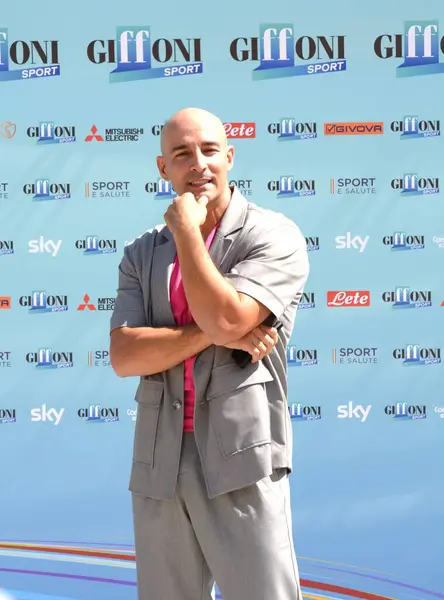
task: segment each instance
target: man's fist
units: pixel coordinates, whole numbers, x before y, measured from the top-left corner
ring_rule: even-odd
[[[172,234],[185,232],[189,230],[198,229],[204,224],[207,216],[207,209],[208,199],[204,196],[197,199],[192,193],[187,192],[182,195],[175,198],[168,208],[164,215],[165,221]]]

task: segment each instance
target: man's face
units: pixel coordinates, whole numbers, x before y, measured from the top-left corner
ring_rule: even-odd
[[[234,151],[233,147],[227,146],[226,138],[223,129],[212,122],[198,122],[189,119],[183,122],[172,125],[165,133],[162,145],[163,155],[157,158],[157,163],[161,176],[166,180],[170,181],[175,192],[180,195],[186,192],[191,192],[197,197],[204,195],[210,202],[220,197],[227,187],[227,173],[233,167]]]

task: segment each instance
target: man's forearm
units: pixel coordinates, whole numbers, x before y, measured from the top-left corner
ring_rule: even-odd
[[[184,234],[175,235],[175,239],[182,276],[183,283],[189,307],[194,320],[201,329],[209,334],[211,338],[216,341],[220,335],[220,331],[228,331],[234,323],[235,326],[239,316],[239,309],[240,299],[238,293],[230,283],[226,281],[212,261],[199,230],[192,230]]]
[[[124,328],[113,331],[111,335],[110,355],[112,366],[118,376],[123,377],[149,375],[165,371],[181,363],[212,345],[210,337],[195,325],[179,327],[169,327],[151,328],[147,327],[133,328]]]

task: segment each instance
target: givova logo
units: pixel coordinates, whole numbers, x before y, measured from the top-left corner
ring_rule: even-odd
[[[404,140],[409,139],[413,139],[426,138],[440,136],[440,120],[422,120],[417,116],[405,116],[402,120],[394,121],[389,125],[392,131],[400,134],[400,139]]]
[[[338,73],[346,70],[345,49],[345,36],[341,35],[312,37],[304,35],[300,37],[295,37],[293,23],[268,23],[260,25],[259,37],[240,37],[231,41],[229,50],[232,59],[238,62],[251,61],[260,61],[259,66],[254,69],[252,74],[253,80],[258,80],[327,73]]]
[[[149,182],[145,184],[145,190],[147,193],[154,194],[155,198],[160,199],[169,199],[173,198],[177,195],[174,191],[172,187],[171,182],[167,181],[162,178],[159,178],[155,181]]]
[[[50,183],[49,179],[37,179],[34,184],[25,184],[23,187],[24,194],[29,195],[33,194],[32,200],[37,201],[58,200],[71,198],[71,183]]]
[[[169,39],[163,38],[152,40],[150,26],[132,26],[128,27],[118,26],[116,30],[116,39],[100,40],[92,40],[87,47],[87,56],[90,62],[97,64],[107,63],[112,64],[117,63],[117,67],[108,75],[110,83],[158,78],[202,74],[203,70],[201,42],[201,38],[179,38]],[[170,66],[152,67],[153,60],[157,63],[162,64],[171,63]]]
[[[404,34],[383,34],[377,37],[374,43],[374,51],[377,57],[382,59],[403,58],[404,62],[396,68],[396,77],[405,77],[444,73],[444,64],[440,62],[440,56],[444,51],[444,40],[439,34],[439,23],[437,19],[428,21],[404,21]]]
[[[289,345],[287,348],[287,362],[288,366],[309,366],[318,364],[318,351],[315,349],[299,349],[293,345]]]
[[[393,308],[400,309],[432,307],[432,295],[430,291],[422,290],[411,290],[410,287],[404,287],[396,286],[392,292],[384,292],[382,295],[382,300],[387,303],[391,303]]]
[[[392,251],[420,250],[425,248],[425,237],[422,235],[416,235],[408,234],[405,232],[400,231],[392,233],[394,235],[384,236],[382,241],[385,246],[390,246]]]
[[[79,417],[85,420],[90,423],[104,423],[115,422],[119,421],[119,408],[103,408],[99,405],[91,405],[86,408],[79,409],[77,413]]]
[[[53,351],[49,348],[42,348],[35,352],[31,352],[26,354],[25,358],[28,363],[33,365],[36,369],[43,370],[54,369],[69,368],[73,367],[73,352],[63,352]]]
[[[116,239],[102,239],[97,236],[86,236],[86,239],[80,239],[75,242],[75,247],[80,250],[83,250],[83,255],[100,255],[105,254],[116,253],[117,249]]]
[[[391,181],[391,188],[398,191],[403,195],[427,195],[439,193],[439,177],[430,178],[420,177],[416,174],[406,174],[400,178],[396,178]]]
[[[0,27],[0,82],[7,81],[25,79],[49,77],[60,75],[60,67],[58,53],[59,52],[58,41],[54,40],[36,41],[38,40],[29,41],[17,40],[9,43],[8,28],[4,27]],[[27,68],[10,70],[10,63],[20,66],[29,65]]]
[[[72,143],[76,141],[75,126],[64,126],[54,125],[54,122],[47,121],[43,121],[37,126],[32,126],[27,128],[26,133],[28,137],[36,140],[37,145],[44,145],[62,143]]]
[[[409,420],[413,420],[424,419],[427,417],[427,410],[425,405],[409,405],[405,402],[398,402],[393,405],[387,405],[384,409],[385,414],[395,419],[403,421]]]
[[[298,140],[298,141],[318,138],[317,137],[317,124],[314,122],[299,122],[292,118],[283,118],[278,122],[270,123],[267,128],[268,133],[272,135],[277,135],[278,141],[291,141]]]
[[[322,411],[321,406],[304,405],[300,403],[293,403],[288,406],[289,413],[291,420],[298,421],[307,421],[318,420],[322,418]]]
[[[417,344],[410,344],[403,348],[395,349],[392,354],[396,360],[402,360],[403,365],[407,366],[416,365],[421,365],[421,366],[437,364],[441,363],[441,348],[422,348]]]
[[[46,291],[36,291],[31,294],[33,295],[23,296],[19,297],[19,305],[23,307],[27,307],[29,313],[37,314],[61,312],[64,312],[68,311],[68,299],[66,295],[51,295],[46,293]]]
[[[288,197],[295,197],[312,196],[316,194],[316,189],[315,180],[299,180],[292,176],[280,176],[279,180],[273,180],[268,182],[267,186],[269,191],[277,192],[277,198]]]

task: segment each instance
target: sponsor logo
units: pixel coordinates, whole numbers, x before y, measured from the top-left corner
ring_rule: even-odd
[[[327,306],[332,307],[370,307],[370,291],[361,291],[327,291]]]
[[[229,185],[236,186],[240,193],[245,197],[251,197],[253,193],[252,186],[252,180],[239,179],[237,180],[233,179],[229,181]]]
[[[284,118],[278,122],[270,123],[267,128],[269,134],[277,136],[278,141],[300,141],[312,139],[317,139],[317,126],[316,122],[298,122],[293,118]]]
[[[14,423],[17,421],[16,416],[16,410],[14,409],[4,409],[0,408],[0,425],[3,424],[7,424]]]
[[[103,310],[110,311],[114,310],[115,298],[113,297],[99,297],[95,303],[91,302],[91,298],[87,293],[83,297],[83,302],[78,305],[77,310],[80,311],[90,311]]]
[[[371,405],[368,405],[365,407],[361,405],[354,405],[352,401],[345,405],[341,405],[337,407],[337,418],[344,419],[355,419],[363,423],[367,420],[369,414],[371,409]]]
[[[425,366],[437,364],[441,363],[441,348],[422,348],[417,344],[410,344],[405,346],[405,348],[398,348],[393,351],[392,355],[394,359],[402,361],[403,366],[411,366],[416,365]]]
[[[365,177],[363,178],[344,178],[330,179],[330,193],[340,195],[367,195],[376,193],[375,181],[376,177]]]
[[[15,80],[22,80],[51,77],[60,75],[59,51],[59,42],[55,40],[47,40],[43,41],[33,40],[28,42],[21,39],[10,42],[7,27],[0,27],[0,82]],[[10,64],[22,66],[30,64],[32,66],[22,69],[18,69],[10,70]]]
[[[222,125],[224,125],[225,132],[228,139],[251,139],[256,138],[256,122],[227,122]]]
[[[130,181],[93,181],[85,183],[85,197],[89,198],[90,197],[94,198],[98,197],[103,198],[128,198],[132,195],[129,189]]]
[[[382,239],[382,243],[386,246],[391,246],[391,251],[421,250],[425,248],[425,239],[423,235],[412,235],[405,232],[394,232],[393,235],[385,236]]]
[[[89,407],[80,409],[77,412],[78,417],[84,420],[89,423],[106,423],[115,422],[119,421],[119,408],[106,408],[99,405],[90,405]]]
[[[439,178],[434,177],[430,178],[420,177],[416,174],[407,174],[400,178],[396,178],[391,181],[391,188],[399,192],[403,195],[427,195],[439,193]]]
[[[410,405],[405,402],[399,402],[393,405],[389,405],[385,406],[384,411],[386,415],[398,420],[406,421],[407,420],[411,420],[426,419],[427,415],[427,410],[425,405]]]
[[[334,364],[378,364],[378,348],[374,347],[344,347],[337,349],[333,349],[332,358]]]
[[[97,65],[105,63],[118,65],[109,74],[110,83],[194,75],[203,73],[201,38],[179,38],[169,39],[165,38],[153,39],[150,26],[127,27],[117,26],[115,39],[108,39],[92,40],[87,47],[87,57],[90,62]],[[162,65],[157,67],[151,63]],[[164,65],[169,62],[169,66]]]
[[[56,256],[59,250],[62,243],[62,239],[55,242],[53,240],[49,240],[45,241],[44,237],[40,236],[39,240],[30,240],[28,243],[29,248],[28,253],[49,253],[52,257]]]
[[[380,135],[384,133],[384,122],[331,122],[329,123],[324,123],[324,136],[350,135]]]
[[[11,368],[12,364],[11,357],[11,351],[0,351],[0,368]]]
[[[364,237],[356,236],[352,236],[351,232],[347,232],[346,235],[340,236],[335,237],[336,249],[354,249],[359,251],[359,253],[363,253],[369,240],[369,236]]]
[[[109,350],[88,350],[88,367],[106,367],[111,366],[109,355]]]
[[[444,237],[436,236],[435,235],[432,239],[432,240],[440,249],[444,249]],[[0,248],[0,254],[1,252],[1,246]]]
[[[23,307],[27,307],[29,313],[37,314],[61,312],[65,312],[68,311],[68,297],[65,295],[55,295],[47,294],[46,291],[34,291],[31,295],[21,296],[19,299],[19,305]]]
[[[260,26],[259,37],[253,37],[247,36],[235,38],[230,44],[229,50],[231,58],[236,62],[259,61],[260,63],[253,71],[252,76],[253,80],[259,80],[327,73],[338,73],[346,70],[345,47],[345,35],[332,35],[311,37],[306,35],[295,37],[293,23],[267,23]]]
[[[288,406],[289,413],[291,420],[298,421],[305,421],[320,420],[322,417],[322,410],[321,406],[315,406],[305,405],[298,403],[293,403]]]
[[[40,407],[31,409],[31,422],[48,422],[56,426],[59,425],[65,411],[64,407],[59,411],[53,408],[47,408],[47,404],[44,404]]]
[[[11,309],[11,297],[9,296],[0,296],[0,310],[5,309]]]
[[[304,309],[314,309],[316,306],[315,297],[315,293],[305,292],[300,295],[300,298],[298,308],[299,310]]]
[[[35,352],[30,352],[25,355],[25,360],[39,370],[59,369],[66,368],[73,368],[73,352],[63,352],[53,351],[49,348],[42,348]]]
[[[441,419],[444,419],[444,406],[435,406],[434,408],[434,412],[437,417]]]
[[[0,199],[7,199],[9,198],[8,191],[8,182],[0,182]]]
[[[315,236],[313,237],[305,237],[307,251],[319,251],[320,248],[319,237]]]
[[[37,201],[71,199],[71,183],[52,183],[47,179],[37,179],[34,184],[25,184],[23,187],[24,194],[29,195],[33,194],[32,200]]]
[[[300,349],[293,345],[288,345],[286,354],[288,366],[309,366],[318,364],[318,351],[314,349]]]
[[[16,125],[13,123],[8,121],[0,124],[0,136],[6,139],[11,139],[15,136],[16,130]],[[0,68],[1,70],[1,66],[0,64]]]
[[[396,286],[393,291],[382,293],[382,301],[386,303],[391,303],[393,308],[400,309],[432,307],[432,295],[430,291],[422,290],[415,291],[410,289],[409,287]]]
[[[0,240],[0,255],[13,254],[14,254],[14,242],[11,240]]]
[[[117,244],[115,239],[102,239],[97,236],[86,236],[86,238],[77,240],[75,244],[76,249],[83,250],[83,255],[99,255],[117,253]]]
[[[439,34],[439,23],[436,19],[427,21],[404,21],[404,33],[392,34],[382,34],[375,39],[374,46],[375,55],[379,58],[384,60],[396,58],[405,60],[396,69],[396,78],[444,73],[444,64],[439,61],[444,45],[443,39]]]
[[[90,142],[94,141],[103,142],[138,142],[140,137],[144,134],[143,128],[106,128],[104,136],[102,136],[95,124],[94,124],[90,129],[90,133],[85,138],[84,142]]]
[[[312,196],[316,194],[316,187],[315,180],[299,180],[292,176],[280,176],[279,180],[273,180],[268,182],[267,187],[269,191],[276,192],[277,198],[288,197],[299,197]]]
[[[404,140],[435,137],[440,136],[440,120],[422,120],[417,116],[405,116],[402,120],[392,121],[389,128],[394,132],[400,134],[400,139]]]
[[[32,126],[27,128],[26,133],[28,137],[35,140],[38,145],[42,145],[66,143],[72,143],[76,141],[76,134],[74,126],[65,126],[55,125],[54,122],[48,121],[41,121],[38,126]]]
[[[145,190],[147,193],[154,194],[155,198],[160,199],[169,199],[173,198],[177,195],[174,191],[170,182],[165,180],[162,178],[158,178],[157,181],[149,182],[145,184]]]

